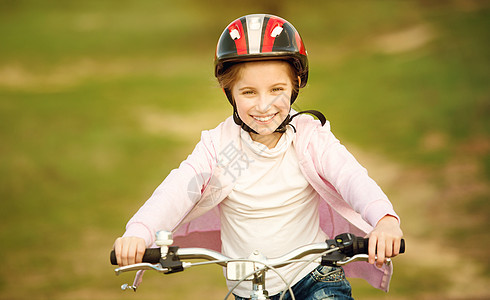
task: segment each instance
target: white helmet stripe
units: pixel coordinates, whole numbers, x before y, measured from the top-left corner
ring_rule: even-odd
[[[262,37],[262,29],[264,21],[265,14],[255,14],[253,15],[246,16],[247,30],[248,34],[249,50],[249,54],[255,54],[260,53],[260,49]]]

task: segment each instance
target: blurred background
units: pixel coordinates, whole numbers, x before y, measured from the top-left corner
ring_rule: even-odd
[[[226,293],[221,267],[198,268],[168,277],[148,272],[137,294],[119,291],[120,284],[132,282],[132,273],[116,277],[108,258],[114,239],[122,234],[126,223],[170,171],[186,158],[200,138],[200,131],[216,127],[232,110],[213,77],[213,61],[216,42],[225,26],[242,15],[262,12],[280,15],[293,23],[302,35],[308,50],[311,67],[309,85],[301,92],[295,109],[318,109],[332,122],[333,131],[385,190],[401,216],[408,252],[396,259],[391,291],[387,295],[354,278],[352,283],[356,299],[490,299],[489,233],[490,125],[490,1],[383,1],[206,1],[128,0],[110,1],[0,0],[0,299],[222,299]]]

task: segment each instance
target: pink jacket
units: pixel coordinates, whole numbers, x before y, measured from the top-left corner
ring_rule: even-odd
[[[214,129],[202,133],[201,140],[196,146],[193,152],[177,169],[173,170],[129,222],[124,236],[136,236],[144,238],[148,247],[154,243],[156,232],[160,230],[174,231],[175,244],[181,247],[202,247],[221,251],[219,205],[231,191],[235,181],[241,170],[249,166],[248,158],[243,155],[240,134],[241,129],[230,117]],[[388,214],[398,217],[394,211],[391,203],[379,187],[368,175],[366,171],[333,135],[328,122],[322,127],[320,122],[307,115],[298,115],[292,122],[297,131],[294,144],[302,173],[323,200],[319,207],[322,230],[331,238],[341,233],[348,232],[364,237],[382,217]],[[344,266],[347,276],[365,278],[373,287],[388,291],[392,270],[392,265],[379,268],[364,262],[357,262]]]

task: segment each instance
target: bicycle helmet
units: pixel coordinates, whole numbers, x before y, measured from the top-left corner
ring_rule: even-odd
[[[230,23],[223,32],[218,41],[215,57],[215,75],[218,79],[231,65],[242,62],[274,59],[287,61],[292,65],[300,78],[300,82],[298,88],[302,88],[306,86],[309,71],[307,53],[303,42],[298,31],[286,20],[277,16],[266,14],[251,14],[239,18]],[[276,130],[276,132],[284,132],[293,118],[303,113],[309,113],[317,116],[323,126],[326,121],[325,117],[320,112],[312,110],[300,112],[292,116],[288,116]],[[225,88],[224,91],[229,101],[233,107],[233,117],[236,124],[241,126],[245,131],[257,133],[245,124],[240,118],[233,100],[231,91]],[[298,95],[297,89],[293,89],[290,102],[292,105]]]
[[[276,59],[288,61],[295,69],[300,79],[299,89],[306,85],[308,77],[308,62],[307,53],[303,42],[298,32],[293,25],[284,19],[277,16],[266,14],[253,14],[241,17],[235,20],[228,25],[221,35],[217,45],[215,59],[215,76],[217,77],[221,74],[231,65],[235,63],[258,60]],[[233,104],[230,91],[225,90],[228,100]],[[294,92],[291,98],[291,105],[297,97],[297,92]]]

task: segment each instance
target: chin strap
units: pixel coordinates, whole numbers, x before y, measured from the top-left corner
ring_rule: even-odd
[[[290,117],[288,116],[285,120],[289,119],[289,121],[288,124],[294,129],[295,133],[296,131],[295,127],[291,124],[289,124],[289,122],[294,118],[301,114],[307,113],[310,114],[314,115],[321,123],[322,126],[324,126],[326,122],[326,118],[320,111],[314,110],[306,110],[297,113]]]
[[[320,112],[316,110],[306,110],[297,113],[292,116],[288,115],[285,119],[275,131],[276,132],[284,133],[287,129],[287,125],[289,125],[293,128],[294,132],[296,132],[296,128],[289,122],[293,121],[291,120],[301,114],[307,113],[315,116],[321,122],[322,126],[326,124],[326,119],[324,115]],[[243,122],[240,118],[236,110],[235,105],[233,108],[233,116],[234,122],[247,132],[251,132],[257,134],[259,134]]]

